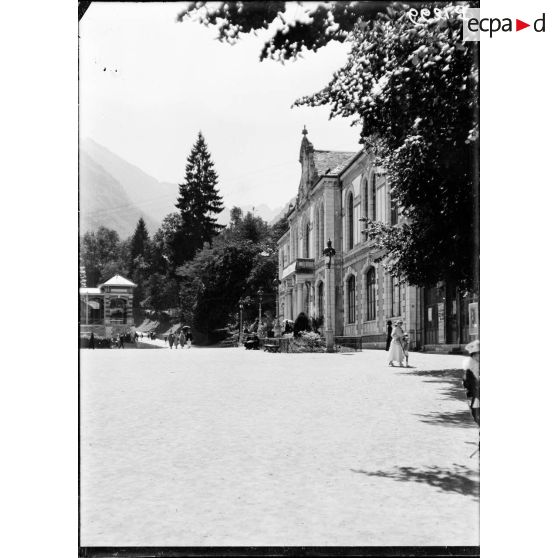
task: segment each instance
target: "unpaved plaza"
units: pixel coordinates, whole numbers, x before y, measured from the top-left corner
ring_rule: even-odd
[[[478,430],[469,415],[460,380],[461,356],[411,354],[412,369],[388,368],[385,350],[349,354],[275,354],[239,349],[197,349],[185,350],[81,350],[81,472],[81,546],[354,545],[478,545],[478,453],[471,457],[478,444]]]

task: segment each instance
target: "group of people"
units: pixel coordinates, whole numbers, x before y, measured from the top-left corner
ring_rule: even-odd
[[[134,334],[134,341],[137,342],[138,338],[142,339],[145,337],[151,340],[155,340],[157,335],[153,332],[147,332],[144,334],[143,332],[139,332],[139,335],[137,331]]]
[[[111,337],[107,338],[96,338],[94,332],[91,332],[88,341],[87,345],[89,349],[102,348],[125,348],[125,342],[136,342],[136,337],[131,336],[131,334],[122,332]]]
[[[400,366],[408,367],[409,351],[409,337],[408,333],[404,332],[402,327],[403,325],[403,320],[397,320],[393,326],[391,321],[387,321],[387,330],[386,351],[388,351],[388,365],[392,367],[394,362],[398,362]]]
[[[165,339],[168,343],[170,348],[178,349],[179,344],[182,349],[186,345],[188,349],[191,348],[192,344],[193,337],[191,332],[189,328],[183,328],[180,333],[170,333]]]

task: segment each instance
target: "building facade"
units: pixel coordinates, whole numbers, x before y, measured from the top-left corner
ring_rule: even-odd
[[[374,251],[364,231],[366,226],[362,218],[394,224],[400,219],[400,211],[391,201],[388,182],[382,169],[377,166],[373,155],[363,150],[356,152],[343,152],[315,150],[304,129],[300,152],[301,178],[296,202],[288,214],[289,230],[279,241],[280,318],[294,320],[300,311],[323,322],[329,319],[335,336],[357,336],[362,338],[364,347],[385,347],[387,320],[403,319],[405,330],[410,333],[413,346],[421,344],[421,298],[418,289],[401,283],[386,272],[380,262],[381,253]],[[327,259],[322,255],[329,239],[336,252],[327,281]]]
[[[404,284],[385,270],[381,262],[382,253],[374,249],[364,230],[367,224],[360,219],[369,219],[393,225],[402,221],[401,211],[391,199],[390,185],[382,168],[377,165],[373,154],[366,151],[346,152],[315,150],[304,129],[300,150],[301,176],[296,202],[288,212],[289,229],[280,239],[278,245],[279,269],[279,302],[280,318],[294,320],[301,311],[323,323],[329,322],[335,336],[359,336],[365,348],[385,348],[387,321],[401,319],[410,337],[412,348],[422,348],[428,344],[464,344],[476,335],[469,322],[476,304],[476,326],[478,332],[478,301],[461,296],[456,290],[441,284],[431,289],[423,289]],[[329,239],[336,251],[328,278],[327,259],[322,255]]]
[[[81,287],[79,291],[80,299],[80,332],[93,332],[97,335],[108,337],[121,332],[127,332],[134,325],[133,316],[133,290],[137,285],[120,275],[116,275],[96,288]]]

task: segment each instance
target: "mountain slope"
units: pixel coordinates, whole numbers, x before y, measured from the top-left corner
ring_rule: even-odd
[[[149,227],[150,232],[154,232],[166,215],[176,210],[175,205],[178,194],[178,185],[159,181],[146,173],[139,168],[123,159],[89,138],[81,142],[80,149],[85,152],[119,182],[134,205],[151,218],[156,224],[155,230]]]
[[[159,181],[88,137],[80,143],[80,178],[81,224],[82,232],[96,228],[102,225],[115,229],[123,239],[132,234],[139,216],[143,216],[150,234],[154,234],[166,215],[177,210],[175,206],[178,195],[178,185]],[[270,209],[266,204],[260,204],[254,207],[242,206],[243,214],[255,210],[255,214],[271,224],[277,220],[279,215],[285,212],[285,208]],[[230,218],[230,208],[226,207],[217,217],[219,224],[228,225]]]
[[[80,154],[79,170],[80,174],[80,234],[96,230],[100,225],[116,230],[122,239],[126,238],[132,234],[140,217],[144,218],[148,227],[152,230],[157,226],[153,219],[134,204],[124,188],[118,181],[84,151],[82,150]]]

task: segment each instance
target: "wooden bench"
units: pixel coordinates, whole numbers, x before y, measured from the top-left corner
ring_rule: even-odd
[[[279,350],[279,345],[271,344],[265,344],[264,347],[264,351],[270,352],[273,353],[277,353]]]

